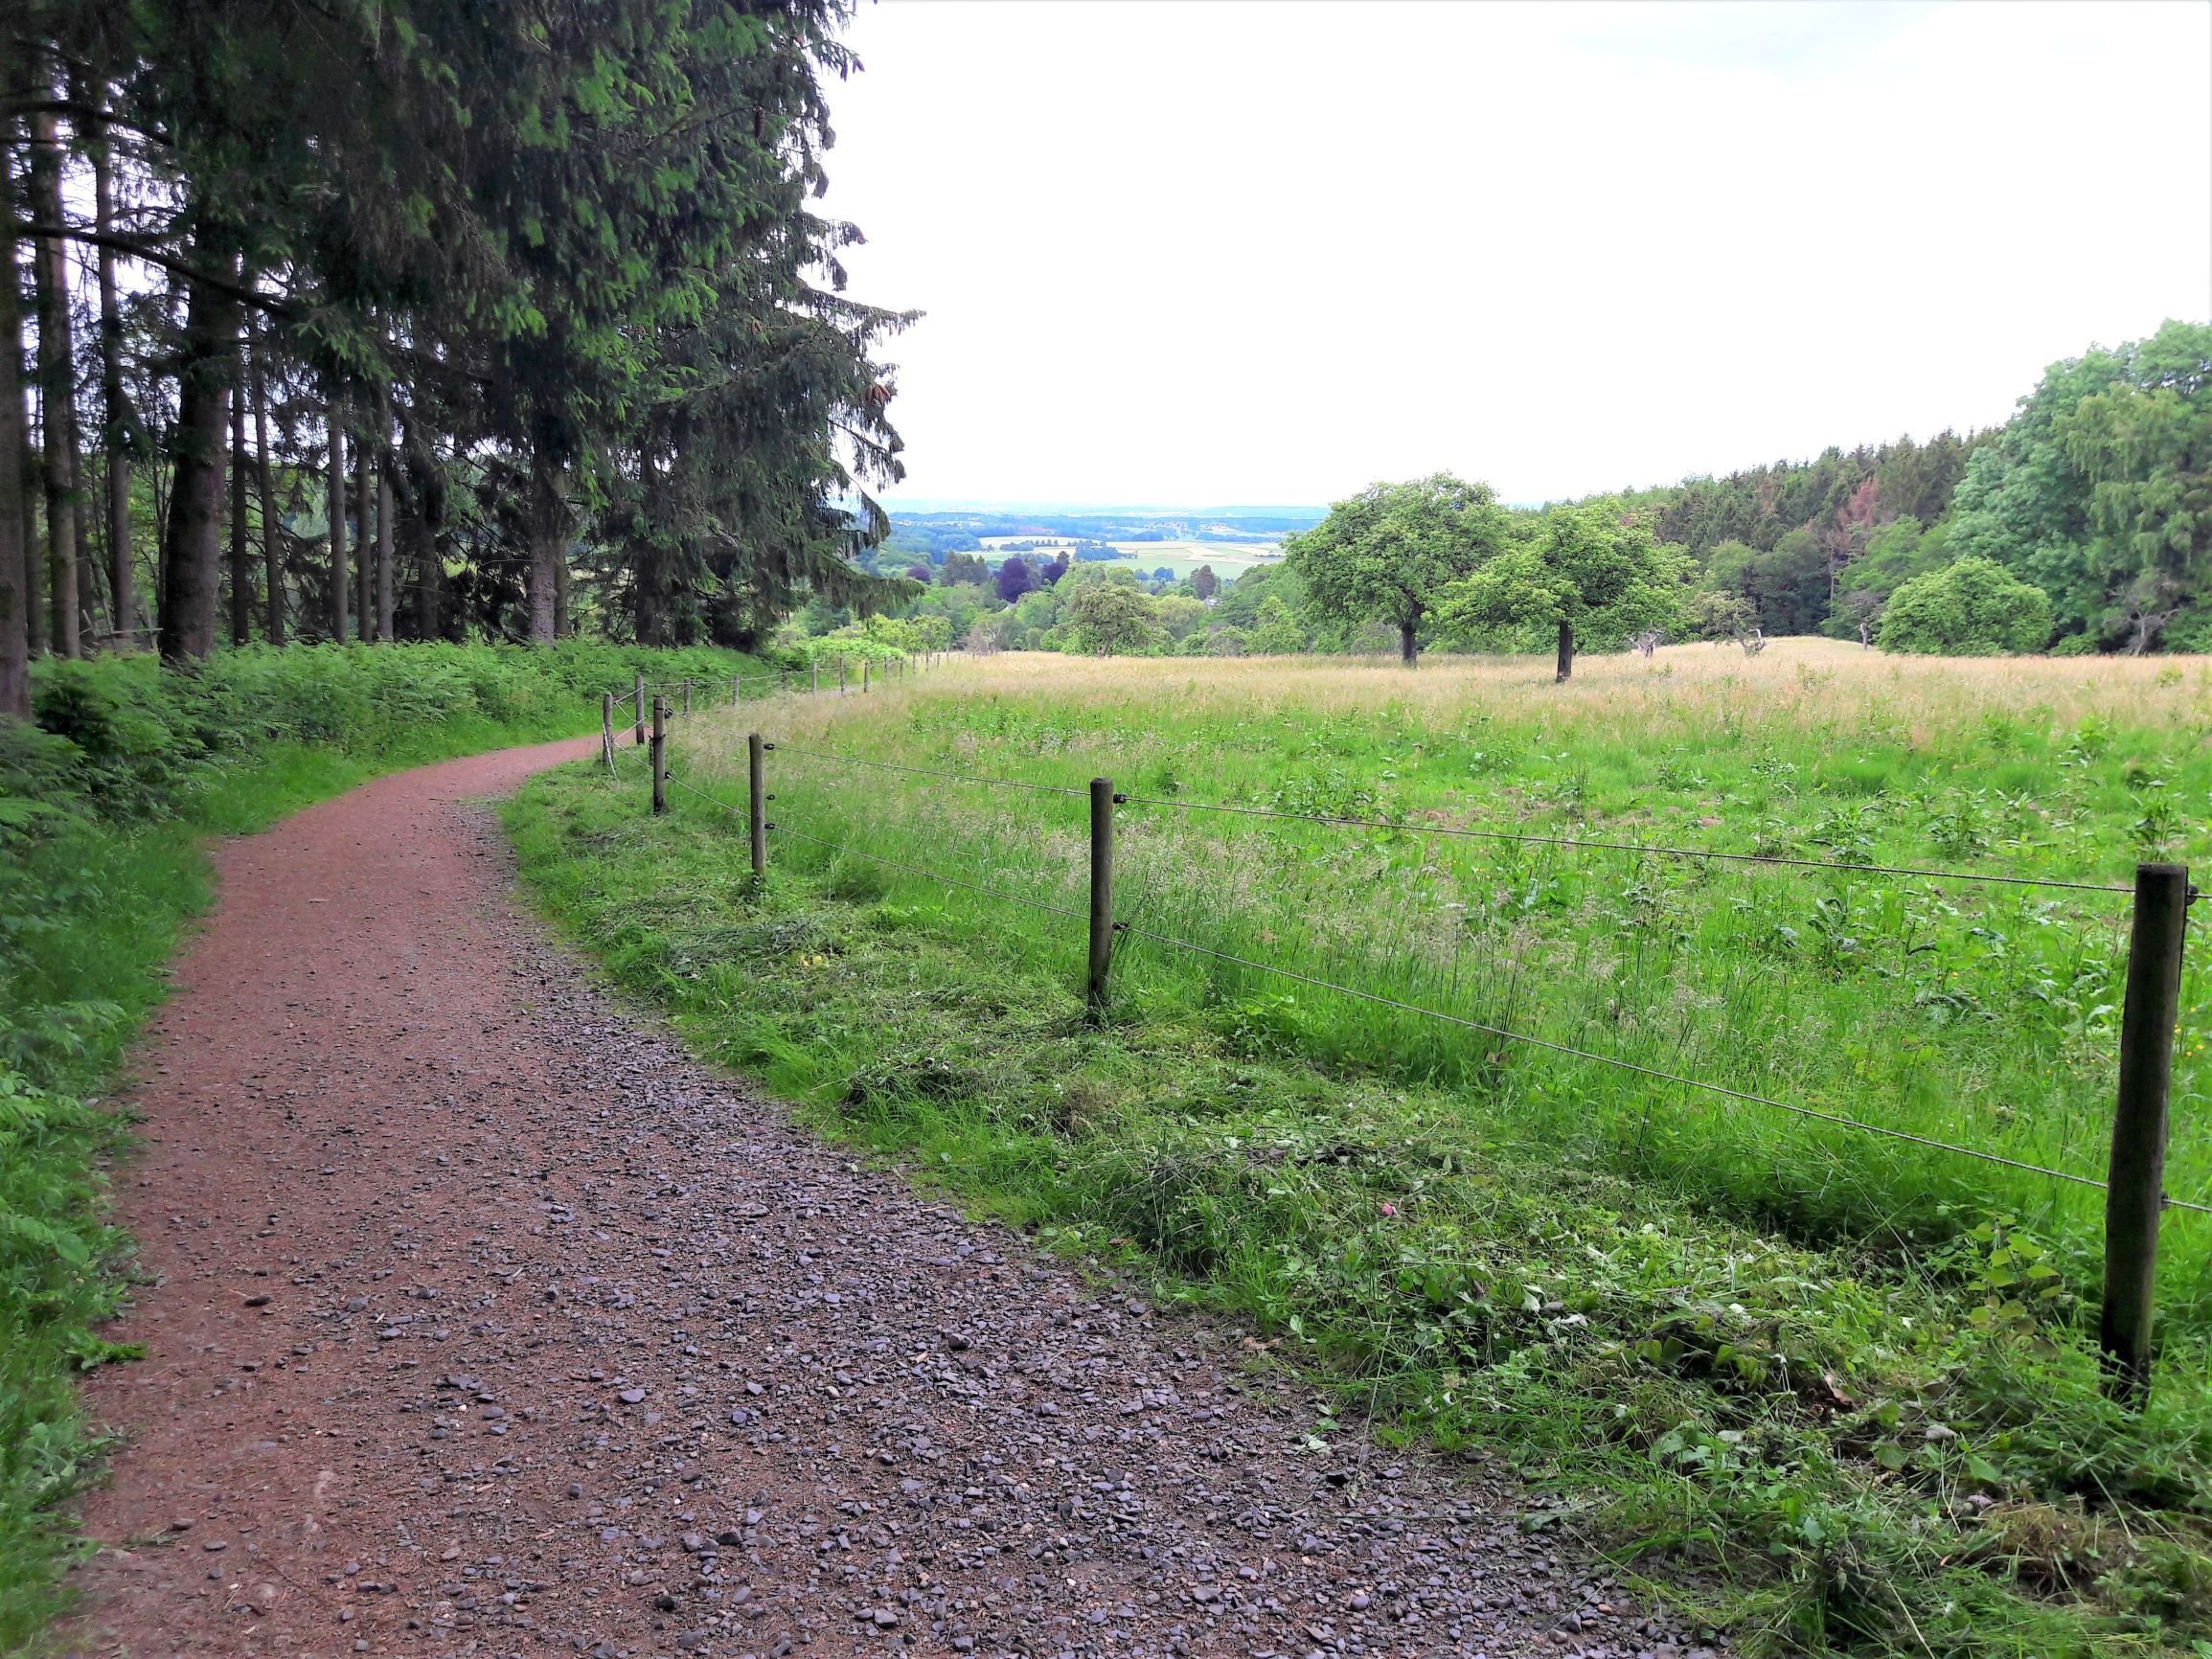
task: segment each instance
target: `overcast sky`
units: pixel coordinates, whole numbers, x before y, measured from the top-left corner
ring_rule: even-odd
[[[1147,504],[1322,503],[1380,480],[1449,468],[1526,502],[1812,454],[1826,445],[2000,422],[2050,360],[2150,333],[2164,317],[2212,318],[2212,6],[2201,3],[1570,5],[897,0],[864,6],[849,35],[867,72],[832,91],[832,211],[868,235],[850,261],[855,296],[928,314],[893,348],[910,478],[890,499]]]

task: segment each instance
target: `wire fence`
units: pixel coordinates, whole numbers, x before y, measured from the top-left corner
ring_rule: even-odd
[[[1305,824],[1450,839],[1471,840],[1813,871],[1853,877],[1890,877],[2129,896],[2134,891],[2130,885],[1934,867],[1880,865],[1869,862],[1810,859],[1776,853],[1751,852],[1569,836],[1551,836],[1398,818],[1376,818],[1291,812],[1281,809],[1123,793],[1116,803],[1190,813],[1214,813]],[[974,786],[1076,797],[1087,795],[1084,788],[1004,777],[895,763],[777,742],[781,753],[852,767],[935,779]]]
[[[657,709],[668,722],[688,717],[714,708],[709,693],[718,692],[722,681],[691,676],[650,681],[639,674],[629,690],[603,694],[603,756],[610,774],[619,778],[617,726],[633,727],[635,746],[644,744]],[[748,675],[741,671],[729,675],[730,708],[742,705],[745,686],[774,686],[770,695],[803,694],[812,696],[832,693],[843,696],[855,688],[849,670],[855,661],[863,666],[857,689],[864,693],[872,689],[871,666],[881,670],[881,684],[902,678],[934,660],[934,651],[918,656],[838,656],[832,659],[834,684],[824,685],[823,665],[818,659],[804,669],[787,667]]]
[[[2136,886],[2001,872],[1823,859],[1430,823],[1400,818],[1308,813],[1235,804],[1115,793],[1103,778],[1086,788],[768,742],[753,734],[750,799],[742,808],[668,771],[666,706],[660,706],[653,757],[656,811],[664,784],[750,825],[755,872],[764,875],[766,830],[838,857],[858,859],[932,883],[1090,926],[1093,1007],[1104,1007],[1106,979],[1121,941],[1135,941],[1275,978],[1414,1019],[1783,1116],[2107,1194],[2107,1301],[2139,1301],[2138,1312],[2104,1329],[2108,1359],[2148,1384],[2149,1284],[2155,1256],[2155,1219],[2164,1210],[2212,1215],[2212,1204],[2170,1196],[2162,1190],[2167,1092],[2174,1044],[2185,907],[2197,895],[2177,866],[2142,865]],[[1667,1068],[1508,1025],[1482,1020],[1114,917],[1112,889],[1115,807],[1141,807],[1150,813],[1223,814],[1333,830],[1512,844],[1817,873],[1842,878],[1878,876],[1950,884],[2135,897],[2121,1049],[2120,1106],[2114,1121],[2110,1180]],[[767,751],[821,765],[948,783],[983,792],[1090,798],[1093,901],[1088,912],[1006,888],[997,882],[765,822],[763,754]],[[2162,892],[2170,902],[2165,935],[2155,916],[2147,934],[2145,902]],[[2143,1006],[2164,1001],[2163,1018],[2138,1019],[2136,976],[2147,972]],[[2161,967],[2158,953],[2170,945],[2171,963]]]
[[[1425,1006],[1119,920],[1114,932],[1469,1032],[1771,1111],[2103,1192],[2109,1183],[2092,1176],[1779,1099]],[[1944,882],[2041,887],[2103,894],[2131,894],[2127,886],[1942,868],[1878,866],[1570,837],[1539,836],[1389,820],[1283,812],[1220,804],[1117,794],[1114,803],[1193,812],[1225,812],[1328,827],[1398,831],[1822,871],[1846,875],[1888,875]],[[917,875],[929,881],[1063,918],[1088,920],[1086,913],[978,880],[779,826],[777,835]],[[904,765],[778,742],[772,746],[779,754],[844,766],[947,781],[986,789],[1009,789],[1062,796],[1085,796],[1087,789],[939,768]],[[746,816],[742,809],[671,775],[670,784],[735,817]],[[2166,1196],[2165,1208],[2212,1215],[2212,1205]]]
[[[1882,866],[1841,860],[1814,860],[1777,854],[1673,847],[1659,844],[1539,835],[1411,821],[1291,813],[1276,809],[1131,795],[1125,798],[1130,804],[1188,812],[1207,812],[1442,837],[1585,850],[1610,851],[1674,858],[1813,870],[1854,876],[1889,876],[2128,895],[2133,890],[2126,885],[1932,868]]]

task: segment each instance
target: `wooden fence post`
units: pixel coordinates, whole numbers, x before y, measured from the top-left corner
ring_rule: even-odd
[[[733,673],[732,680],[733,697],[732,706],[737,708],[741,702],[741,673]]]
[[[666,731],[668,712],[667,699],[656,694],[652,703],[652,726],[650,747],[651,780],[651,810],[656,816],[666,812]]]
[[[1115,795],[1110,778],[1094,778],[1090,784],[1090,886],[1089,948],[1086,991],[1087,1011],[1094,1020],[1106,1011],[1113,940],[1113,841]]]
[[[748,735],[748,771],[749,792],[748,813],[751,866],[756,881],[764,880],[766,872],[766,833],[764,751],[765,747],[761,733],[755,732]]]
[[[691,712],[691,693],[692,680],[687,677],[681,682],[682,688],[682,713],[688,716]]]
[[[614,697],[611,692],[603,693],[603,756],[611,772],[615,756],[612,717]]]
[[[648,713],[645,692],[645,678],[641,671],[635,676],[633,693],[634,744],[640,746],[646,744]]]
[[[2185,866],[2148,862],[2137,866],[2132,924],[2120,1042],[2118,1089],[2108,1178],[2105,1283],[2099,1333],[2109,1393],[2138,1409],[2149,1397],[2152,1375],[2155,1268],[2168,1126],[2168,1101],[2178,1016],[2187,907],[2192,897]]]
[[[840,696],[844,695],[846,692],[847,672],[847,659],[841,656],[838,660],[838,670],[837,690]]]
[[[810,661],[810,694],[819,693],[819,663]]]
[[[861,690],[866,693],[870,689],[871,668],[870,659],[863,657],[862,662],[863,673]]]

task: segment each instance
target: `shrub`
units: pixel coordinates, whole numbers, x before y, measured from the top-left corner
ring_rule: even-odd
[[[1256,625],[1249,631],[1245,647],[1252,654],[1263,655],[1299,654],[1308,648],[1308,640],[1305,631],[1280,598],[1270,594],[1262,601],[1258,610]]]
[[[2019,580],[1992,559],[1971,557],[1906,581],[1891,595],[1877,641],[1888,652],[1970,656],[2040,650],[2050,637],[2051,604],[2044,591]]]
[[[1155,601],[1132,587],[1110,582],[1086,582],[1068,600],[1065,649],[1098,655],[1143,654],[1157,648],[1162,634],[1154,620]]]

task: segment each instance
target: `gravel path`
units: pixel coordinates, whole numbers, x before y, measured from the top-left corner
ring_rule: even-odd
[[[1354,1443],[1301,1450],[1313,1401],[1230,1333],[1082,1281],[1009,1236],[822,1145],[752,1087],[708,1072],[603,993],[515,908],[508,853],[479,801],[590,745],[558,744],[457,761],[382,780],[220,851],[223,900],[176,970],[176,991],[140,1052],[145,1152],[116,1183],[151,1285],[117,1334],[148,1355],[93,1377],[89,1404],[126,1443],[84,1514],[103,1550],[83,1568],[88,1610],[69,1645],[80,1653],[736,1654],[842,1653],[1671,1655],[1702,1650],[1623,1602],[1602,1574],[1521,1532],[1512,1489],[1475,1465],[1446,1466]]]

